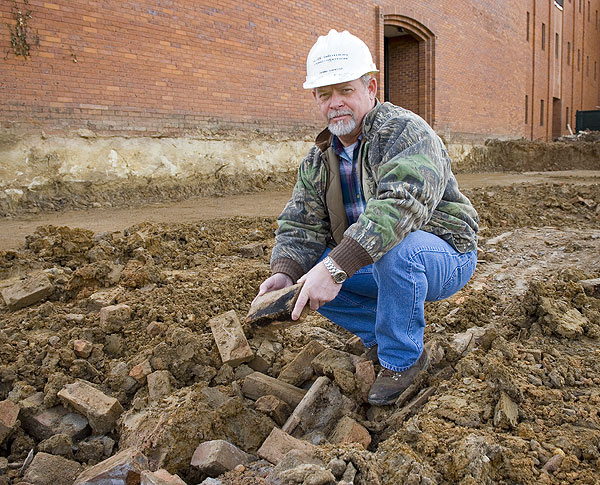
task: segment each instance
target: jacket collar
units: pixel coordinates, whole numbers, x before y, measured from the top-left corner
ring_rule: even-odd
[[[377,116],[380,111],[388,112],[388,109],[381,110],[387,103],[381,104],[377,98],[375,100],[375,106],[364,116],[362,124],[363,124],[362,131],[366,139],[370,139],[370,133],[376,132],[379,128],[388,118],[388,116]],[[327,127],[316,136],[315,143],[321,152],[325,152],[331,145],[333,136]]]

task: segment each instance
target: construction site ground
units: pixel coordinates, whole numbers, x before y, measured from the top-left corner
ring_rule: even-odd
[[[256,328],[243,322],[260,283],[269,275],[269,255],[274,243],[275,220],[291,189],[227,197],[203,198],[138,207],[24,214],[0,220],[0,289],[4,293],[29,280],[50,287],[39,300],[10,308],[0,300],[0,483],[60,483],[66,472],[39,473],[43,456],[62,456],[79,474],[123,450],[138,449],[148,460],[148,469],[165,469],[188,483],[253,484],[597,484],[600,480],[600,291],[597,280],[600,276],[600,172],[591,171],[458,174],[459,183],[480,214],[480,228],[477,271],[468,285],[448,300],[427,303],[425,340],[432,364],[394,406],[374,407],[364,402],[364,377],[358,370],[364,350],[349,334],[314,312],[299,322]],[[286,423],[293,408],[265,408],[247,387],[256,372],[275,378],[308,346],[316,345],[342,352],[334,362],[311,364],[311,373],[296,385],[304,393],[323,376],[347,407],[326,401],[312,411],[332,418],[290,433],[318,447],[275,464],[260,451],[273,429]],[[251,361],[224,365],[210,326],[211,319],[234,310],[255,358]],[[252,456],[231,470],[217,474],[190,464],[200,443],[223,439]],[[86,382],[122,408],[107,427],[88,411],[77,410],[66,395],[71,385]],[[93,429],[76,436],[59,432],[47,437],[32,425],[43,411],[60,407],[86,416]],[[330,409],[339,405],[360,429],[359,438],[341,437],[340,416]],[[128,309],[109,317],[103,307]],[[9,419],[12,404],[18,405],[18,418]]]

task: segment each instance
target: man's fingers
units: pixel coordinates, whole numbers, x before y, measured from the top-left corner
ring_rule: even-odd
[[[297,320],[300,316],[304,307],[308,301],[308,297],[304,291],[305,290],[301,290],[300,295],[299,295],[295,305],[291,316],[292,320]]]

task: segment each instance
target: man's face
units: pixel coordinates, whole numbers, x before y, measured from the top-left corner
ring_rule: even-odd
[[[356,141],[362,129],[362,121],[364,117],[373,107],[377,85],[375,79],[371,78],[365,87],[363,79],[316,88],[312,92],[318,107],[328,124],[329,130],[335,135],[339,137],[342,142],[346,146]]]

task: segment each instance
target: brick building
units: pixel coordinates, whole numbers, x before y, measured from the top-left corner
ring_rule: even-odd
[[[574,127],[576,110],[595,109],[599,102],[598,64],[600,60],[599,0],[513,0],[509,2],[434,0],[428,2],[388,1],[331,1],[324,10],[321,2],[261,1],[256,2],[147,0],[131,1],[101,0],[0,0],[0,43],[3,57],[0,72],[0,124],[5,131],[61,133],[85,127],[103,134],[150,135],[161,134],[182,135],[207,130],[234,129],[284,133],[312,130],[322,125],[310,93],[303,90],[306,54],[317,38],[331,28],[346,29],[362,38],[370,46],[379,69],[380,99],[387,99],[418,112],[449,140],[477,142],[492,137],[548,140]],[[15,35],[18,20],[28,33],[26,37]],[[29,56],[17,55],[19,49],[30,47]]]

